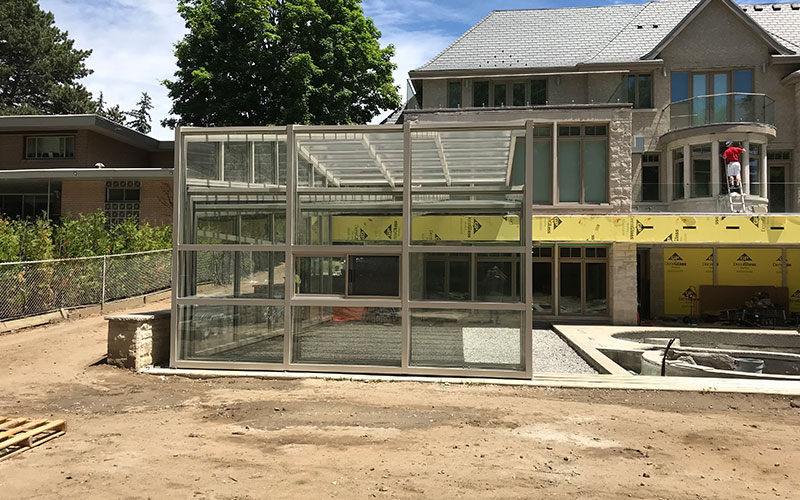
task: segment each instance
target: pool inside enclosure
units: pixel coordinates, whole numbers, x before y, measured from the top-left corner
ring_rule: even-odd
[[[532,203],[544,194],[537,181],[552,182],[553,128],[527,122],[513,125],[296,126],[265,128],[180,128],[176,135],[175,253],[171,365],[181,367],[514,377],[530,377],[532,314],[553,314],[553,310],[579,314],[607,315],[606,248],[534,246],[531,231]],[[587,150],[607,152],[607,141],[595,136]],[[553,297],[554,283],[562,273],[569,276],[558,297]],[[595,284],[569,291],[575,282]]]

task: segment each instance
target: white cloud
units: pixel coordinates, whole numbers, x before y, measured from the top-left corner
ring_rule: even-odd
[[[176,68],[174,45],[186,32],[183,21],[177,13],[177,0],[113,0],[103,1],[81,0],[40,0],[41,9],[53,12],[57,27],[67,31],[78,49],[93,49],[85,64],[95,72],[81,82],[97,97],[102,90],[107,104],[118,104],[125,110],[133,109],[143,90],[153,98],[153,129],[150,135],[162,140],[172,140],[175,132],[160,127],[160,121],[167,117],[171,104],[166,88],[160,83],[163,79],[172,78]],[[398,67],[393,74],[395,82],[400,88],[401,96],[405,96],[408,71],[422,65],[437,54],[455,38],[452,34],[442,32],[429,23],[431,29],[420,29],[419,15],[409,13],[436,12],[436,22],[449,21],[456,24],[470,25],[476,20],[462,9],[447,7],[424,0],[412,0],[402,4],[386,0],[367,0],[363,5],[366,15],[373,18],[378,29],[382,32],[381,45],[394,44],[396,51],[394,61]]]
[[[172,77],[176,69],[173,44],[185,34],[184,22],[177,13],[175,0],[112,0],[100,2],[65,0],[40,0],[41,9],[53,12],[56,24],[60,29],[68,31],[78,49],[92,49],[92,54],[85,63],[95,72],[81,82],[97,97],[102,90],[107,104],[118,104],[125,110],[133,109],[142,92],[146,91],[153,99],[154,108],[151,112],[153,120],[153,129],[150,135],[162,140],[169,140],[175,137],[173,131],[160,127],[160,121],[167,117],[171,104],[166,88],[160,84],[161,80]]]

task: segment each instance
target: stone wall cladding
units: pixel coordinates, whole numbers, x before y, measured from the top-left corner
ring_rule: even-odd
[[[107,351],[107,362],[120,367],[139,371],[151,365],[166,365],[169,361],[170,311],[160,311],[155,313],[114,316],[106,318],[108,322]]]
[[[636,243],[614,243],[611,248],[610,267],[610,299],[612,323],[616,325],[636,325],[638,308],[637,299]]]

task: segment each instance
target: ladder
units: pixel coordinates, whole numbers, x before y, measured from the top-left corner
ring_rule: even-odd
[[[741,184],[738,186],[732,186],[730,182],[727,182],[729,203],[730,203],[730,213],[743,213],[746,211],[745,200],[744,196],[742,192],[742,188]]]

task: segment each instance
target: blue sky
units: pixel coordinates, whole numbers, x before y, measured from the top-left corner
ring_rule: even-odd
[[[132,109],[143,90],[147,91],[154,99],[152,136],[164,140],[174,138],[174,132],[161,128],[158,122],[167,116],[170,106],[166,90],[159,82],[172,76],[176,68],[172,45],[184,35],[185,27],[175,8],[176,0],[38,0],[41,7],[54,13],[57,26],[68,31],[78,48],[94,50],[86,63],[95,73],[82,81],[96,95],[102,90],[107,102],[121,105],[123,109]],[[492,10],[501,9],[542,8],[641,3],[645,0],[570,0],[566,1],[536,0],[514,0],[490,2],[474,0],[449,1],[421,0],[363,0],[363,8],[382,33],[381,45],[392,43],[396,48],[395,62],[398,66],[394,79],[404,95],[407,72],[430,59]]]

